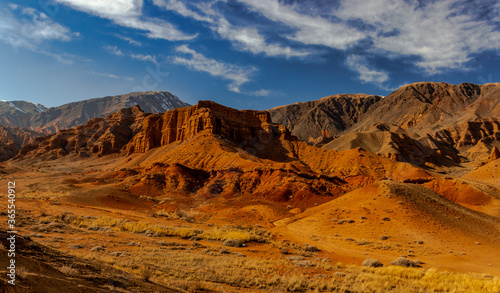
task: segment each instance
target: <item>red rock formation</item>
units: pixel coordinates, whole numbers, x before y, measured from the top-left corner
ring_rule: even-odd
[[[43,137],[37,138],[35,142],[27,145],[21,149],[16,158],[55,158],[69,154],[79,155],[84,157],[94,153],[99,156],[119,152],[141,128],[143,119],[149,114],[144,113],[137,105],[133,107],[121,110],[104,118],[95,118],[89,121],[84,125],[65,130],[60,131],[55,134]]]
[[[270,136],[275,134],[284,135],[289,135],[284,127],[272,124],[269,112],[265,111],[261,111],[245,110],[241,111],[220,105],[214,102],[208,101],[199,101],[197,105],[189,107],[176,109],[161,114],[151,115],[147,117],[141,130],[132,140],[127,147],[127,154],[138,153],[143,153],[155,147],[166,145],[176,141],[181,142],[186,140],[203,131],[213,134],[219,135],[236,143],[250,144],[253,138],[264,136]]]
[[[500,151],[495,145],[492,149],[492,150],[488,159],[488,161],[493,161],[498,159],[499,157],[500,159]]]
[[[34,139],[40,134],[28,130],[17,127],[10,127],[0,126],[0,161],[5,161],[14,157],[18,153],[22,146],[34,141]]]
[[[56,134],[37,139],[35,143],[23,147],[16,158],[37,157],[42,155],[46,157],[55,158],[69,154],[84,156],[95,154],[100,156],[119,152],[126,149],[126,154],[143,153],[153,148],[176,142],[182,142],[201,132],[210,133],[231,141],[240,147],[245,148],[263,140],[269,140],[274,137],[289,136],[289,133],[283,126],[272,124],[269,113],[265,111],[257,111],[247,110],[241,111],[220,105],[210,101],[200,101],[197,105],[173,110],[160,114],[146,114],[137,106],[127,109],[123,109],[105,118],[95,118],[89,121],[84,125],[60,131]]]

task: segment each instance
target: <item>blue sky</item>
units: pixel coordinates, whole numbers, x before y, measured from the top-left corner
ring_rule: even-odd
[[[441,81],[457,84],[462,82],[483,83],[500,81],[500,0],[424,0],[221,0],[192,1],[176,0],[72,0],[8,1],[0,0],[0,100],[26,100],[54,107],[72,101],[139,91],[168,90],[190,104],[205,98],[239,109],[265,109],[284,104],[317,99],[328,95],[344,93],[363,93],[385,95],[405,84],[420,81]]]

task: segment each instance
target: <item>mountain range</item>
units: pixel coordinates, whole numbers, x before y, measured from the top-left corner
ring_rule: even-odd
[[[466,83],[455,85],[443,83],[421,82],[404,86],[384,98],[364,95],[339,95],[327,97],[316,101],[296,104],[274,108],[270,110],[274,122],[285,125],[291,129],[293,134],[303,140],[318,144],[324,148],[336,150],[344,150],[360,147],[380,155],[411,163],[423,167],[449,166],[471,161],[481,162],[487,159],[494,148],[499,148],[500,104],[500,84],[477,85]]]
[[[160,113],[180,107],[190,106],[171,93],[164,91],[157,92],[143,92],[98,98],[69,103],[56,107],[48,108],[40,104],[24,101],[0,101],[0,161],[4,161],[11,158],[16,155],[23,146],[33,141],[38,137],[54,133],[61,130],[84,124],[88,121],[94,118],[100,118],[124,108],[131,107],[137,105],[146,111],[152,113]]]
[[[24,128],[46,134],[54,133],[60,130],[69,128],[83,124],[93,118],[102,117],[115,112],[121,109],[138,105],[145,111],[151,113],[160,113],[180,107],[190,106],[174,95],[166,91],[158,91],[156,92],[138,92],[121,95],[98,98],[74,102],[55,107],[48,108],[40,104],[23,101],[0,101],[0,125]]]
[[[187,287],[185,282],[174,283],[175,278],[194,277],[197,283],[188,286],[207,286],[213,292],[250,290],[254,292],[285,291],[277,281],[255,283],[272,275],[295,274],[287,290],[306,292],[341,282],[341,291],[367,292],[365,279],[359,284],[352,281],[368,273],[376,280],[368,291],[377,291],[383,277],[386,290],[415,291],[416,282],[406,280],[410,276],[420,282],[418,286],[429,290],[447,285],[443,278],[460,279],[451,288],[497,288],[500,234],[500,136],[498,98],[500,94],[500,84],[473,85],[424,82],[407,85],[386,96],[347,94],[330,96],[314,101],[282,106],[265,111],[233,109],[212,101],[200,101],[191,107],[181,103],[174,109],[162,112],[145,111],[141,105],[131,105],[81,123],[73,119],[74,126],[34,138],[32,130],[8,127],[0,128],[0,134],[10,142],[1,151],[5,162],[0,163],[0,179],[16,178],[16,192],[22,194],[23,212],[30,215],[17,230],[58,251],[63,259],[74,257],[80,271],[94,270],[100,281],[93,285],[101,289],[112,281],[101,279],[106,270],[91,269],[109,264],[135,275],[123,275],[121,287],[162,285],[165,292],[180,292],[172,284]],[[53,251],[35,252],[25,250],[36,258],[26,260],[26,264],[34,268],[40,267],[39,261],[52,270],[37,271],[37,286],[49,288],[55,275],[78,287],[97,277],[71,275],[57,276],[57,268],[67,265],[67,261],[52,261]],[[478,280],[461,281],[474,276],[444,274],[430,270],[407,271],[399,268],[375,268],[396,259],[405,266],[488,274]],[[429,280],[434,273],[440,281],[429,285],[421,280]],[[343,264],[378,264],[368,269]],[[328,277],[328,283],[320,283],[311,275]],[[149,276],[138,264],[155,268]],[[220,280],[215,278],[219,270],[217,264],[224,267]],[[240,272],[228,276],[227,265]],[[142,275],[143,285],[133,281],[136,275]],[[93,113],[104,112],[103,108],[96,103]],[[297,277],[305,285],[296,290]],[[51,117],[48,121],[70,121]],[[120,273],[114,270],[111,279]]]

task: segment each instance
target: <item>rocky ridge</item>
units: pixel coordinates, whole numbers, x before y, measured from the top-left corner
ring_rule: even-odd
[[[166,111],[180,107],[190,106],[174,95],[166,91],[156,91],[154,92],[141,92],[86,100],[65,104],[57,107],[47,108],[41,105],[22,101],[10,102],[0,102],[0,124],[7,126],[14,126],[21,127],[46,134],[54,133],[60,130],[66,129],[84,124],[92,118],[102,118],[121,109],[139,105],[142,110],[149,113],[162,113]],[[35,110],[30,110],[33,106]]]
[[[344,94],[325,97],[316,101],[305,102],[282,106],[277,107],[269,110],[273,122],[286,126],[293,134],[303,141],[315,141],[324,136],[328,137],[337,135],[341,133],[358,122],[360,117],[370,109],[370,107],[380,101],[383,97],[363,94]]]
[[[54,134],[38,138],[32,143],[25,146],[20,150],[15,159],[26,158],[38,158],[44,160],[53,159],[70,154],[82,157],[86,157],[93,154],[99,156],[106,155],[119,152],[141,128],[144,118],[148,115],[141,110],[139,106],[133,106],[135,107],[122,109],[115,113],[102,118],[93,118],[84,125],[62,130]]]
[[[498,130],[500,110],[500,84],[477,85],[468,83],[453,85],[445,83],[421,82],[404,86],[384,98],[368,100],[362,111],[354,112],[343,111],[348,117],[342,119],[356,121],[332,132],[329,123],[333,123],[342,116],[335,115],[320,123],[312,123],[306,120],[296,119],[299,105],[295,104],[270,110],[276,121],[294,121],[290,129],[300,129],[304,135],[298,137],[302,140],[328,149],[339,150],[361,147],[389,158],[409,162],[418,166],[432,168],[442,166],[452,166],[466,162],[478,162],[486,159],[490,154],[493,147],[500,147]],[[321,100],[302,104],[324,106]],[[309,117],[314,117],[313,112],[308,112]],[[313,137],[305,137],[308,132]]]
[[[288,135],[286,129],[280,125],[272,124],[270,114],[266,111],[259,111],[247,110],[241,111],[220,105],[214,102],[208,101],[200,101],[195,106],[177,109],[160,114],[151,115],[146,118],[143,126],[140,132],[135,136],[127,147],[127,154],[138,153],[143,153],[155,147],[166,145],[176,141],[182,142],[203,131],[207,131],[212,134],[217,134],[238,144],[243,147],[246,145],[250,145],[260,138],[272,137],[274,135]]]

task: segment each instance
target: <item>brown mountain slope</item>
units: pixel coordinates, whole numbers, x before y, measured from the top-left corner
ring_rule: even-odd
[[[408,129],[414,132],[427,132],[427,127],[444,126],[444,123],[450,120],[458,120],[461,118],[458,114],[468,108],[471,104],[484,97],[485,93],[482,86],[465,83],[458,85],[453,85],[445,83],[421,82],[404,86],[389,95],[380,101],[372,110],[361,117],[360,122],[352,129],[359,130],[366,130],[377,123],[382,122],[395,125],[404,129]],[[491,89],[487,89],[486,94],[490,93]]]
[[[21,127],[47,134],[54,133],[59,130],[66,129],[83,124],[93,118],[102,118],[119,110],[137,105],[146,112],[151,113],[161,113],[176,108],[190,106],[168,91],[155,91],[153,92],[137,92],[121,95],[98,98],[85,100],[66,104],[56,107],[48,108],[39,104],[22,101],[0,101],[0,124],[13,127]]]
[[[15,127],[19,127],[29,129],[30,127],[30,119],[32,116],[44,111],[48,108],[38,103],[34,103],[23,101],[6,101],[0,100],[0,125]]]
[[[475,118],[474,120],[470,120],[459,124],[458,123],[445,129],[440,130],[432,134],[434,139],[452,146],[469,159],[479,161],[487,159],[490,155],[493,147],[500,147],[500,118]]]
[[[454,166],[466,162],[479,162],[486,159],[490,155],[492,148],[500,146],[499,124],[498,119],[499,110],[500,84],[473,85],[465,83],[458,85],[425,82],[412,84],[402,87],[377,103],[367,112],[360,117],[359,122],[348,129],[339,137],[323,147],[331,149],[340,150],[352,147],[363,147],[371,151],[399,160],[408,162],[420,166],[431,167]],[[385,125],[381,128],[381,122]]]
[[[0,126],[0,162],[5,161],[9,159],[14,157],[18,153],[22,146],[23,146],[34,141],[35,138],[42,134],[36,132],[17,127],[10,127]]]
[[[30,120],[30,128],[37,131],[52,133],[62,129],[66,129],[83,124],[93,118],[97,118],[104,117],[121,109],[137,105],[146,112],[151,113],[159,113],[180,107],[190,106],[183,102],[174,95],[168,92],[164,91],[162,92],[142,92],[92,99],[66,104],[58,107],[50,108],[45,111],[32,116]]]
[[[336,135],[341,132],[357,123],[361,115],[367,112],[370,107],[379,101],[382,97],[362,94],[344,94],[326,97],[316,101],[306,102],[277,107],[269,110],[273,122],[286,126],[295,136],[304,141],[311,139],[317,139],[323,136],[331,136]]]
[[[359,132],[355,131],[349,132],[334,139],[321,147],[325,148],[340,151],[359,147],[382,156],[398,161],[410,163],[417,166],[425,167],[456,166],[461,160],[456,149],[449,144],[428,136],[421,137],[418,135],[395,126],[389,126],[381,123],[376,125],[367,131]]]
[[[466,174],[464,178],[472,180],[486,183],[491,184],[495,186],[500,189],[500,160],[496,159],[489,162],[484,165],[477,168]]]

